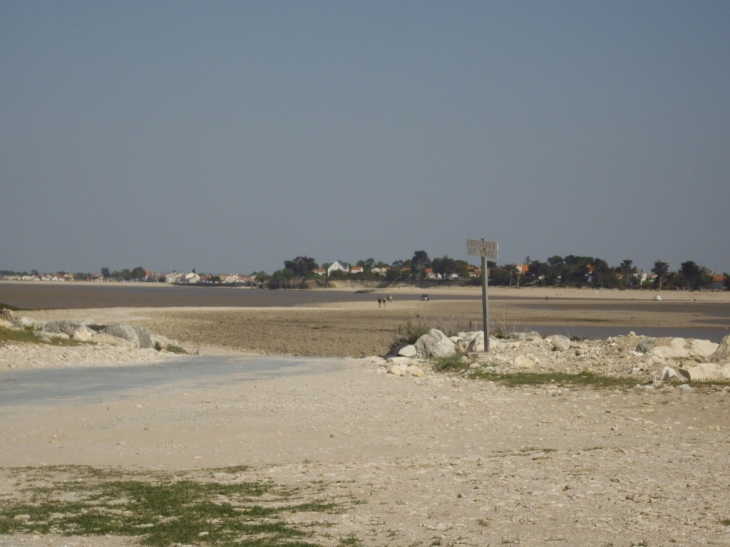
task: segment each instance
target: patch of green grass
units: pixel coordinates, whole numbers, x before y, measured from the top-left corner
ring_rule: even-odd
[[[18,497],[0,500],[0,534],[27,533],[91,536],[107,535],[137,537],[143,546],[162,547],[177,544],[213,544],[226,547],[241,545],[257,547],[313,547],[318,544],[312,542],[322,515],[345,511],[343,504],[315,497],[299,488],[288,488],[270,481],[243,481],[240,476],[230,482],[213,482],[207,475],[192,477],[181,474],[173,475],[159,471],[146,473],[79,467],[58,467],[54,468],[24,468],[12,471],[27,484],[18,488]],[[296,513],[307,514],[309,522],[291,524],[290,517]],[[356,537],[347,536],[340,545],[360,545]],[[219,469],[230,474],[239,472],[242,467]]]
[[[597,388],[614,388],[621,387],[626,388],[635,386],[637,382],[636,378],[618,377],[612,377],[601,375],[588,371],[583,371],[577,374],[561,373],[539,373],[525,372],[502,374],[481,370],[477,370],[469,374],[469,378],[489,380],[512,387],[528,385],[542,385],[549,384],[557,386],[583,386]]]
[[[725,519],[720,521],[722,525],[726,526],[730,526],[730,519]]]
[[[169,345],[165,347],[165,351],[172,353],[179,354],[187,354],[188,352],[183,348],[179,346],[175,345]]]
[[[455,354],[447,357],[441,357],[435,358],[433,368],[437,371],[458,371],[468,369],[470,365],[470,363],[462,361],[460,354]]]

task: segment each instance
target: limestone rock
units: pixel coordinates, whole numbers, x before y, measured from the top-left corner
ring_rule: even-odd
[[[566,351],[570,348],[571,344],[570,339],[564,336],[560,335],[553,335],[552,338],[553,349],[556,351]]]
[[[103,331],[106,334],[123,339],[131,343],[135,348],[139,347],[139,337],[136,330],[130,325],[124,322],[120,322],[109,326]]]
[[[129,348],[135,348],[136,346],[131,342],[123,338],[122,338],[108,334],[102,332],[97,334],[92,337],[92,341],[100,344],[104,344],[112,346],[117,346]]]
[[[444,333],[436,329],[431,329],[428,333],[420,337],[417,341],[415,345],[417,353],[416,354],[418,358],[425,359],[435,357],[446,357],[456,354],[454,343]]]
[[[516,368],[534,368],[535,364],[532,360],[522,355],[518,355],[515,359],[513,365]]]
[[[43,330],[50,333],[63,333],[71,337],[81,328],[81,324],[66,320],[61,321],[51,321],[46,323]]]
[[[729,336],[724,337],[715,351],[710,355],[707,358],[708,361],[716,363],[721,363],[730,360],[730,334]]]
[[[678,380],[682,380],[672,367],[665,366],[662,370],[661,376],[661,380],[663,381]]]
[[[399,364],[395,364],[397,365],[394,365],[388,370],[389,374],[400,377],[405,375],[407,370],[406,366]]]
[[[143,327],[132,327],[137,334],[139,342],[138,343],[140,349],[146,349],[154,347],[154,344],[152,340],[152,332],[147,329]]]
[[[93,331],[90,330],[83,325],[81,325],[79,329],[74,332],[71,336],[72,340],[83,341],[90,341],[94,335]]]
[[[647,338],[638,343],[634,351],[643,354],[650,353],[654,347],[656,343],[656,338]]]
[[[717,380],[730,379],[730,364],[722,367],[714,363],[703,363],[693,367],[684,369],[680,369],[680,373],[688,379],[692,381],[700,381]]]
[[[423,370],[418,367],[414,365],[411,365],[407,367],[406,372],[412,376],[415,377],[422,377],[424,374]]]
[[[416,349],[415,345],[408,345],[401,348],[399,349],[397,353],[399,356],[411,358],[409,357],[415,357],[417,352]]]
[[[455,351],[462,354],[467,352],[468,350],[469,344],[466,340],[459,338],[458,337],[454,343]]]

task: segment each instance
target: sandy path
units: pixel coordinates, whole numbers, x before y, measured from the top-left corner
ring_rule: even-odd
[[[675,387],[605,391],[546,388],[511,389],[482,381],[465,381],[428,372],[424,378],[395,378],[359,361],[345,361],[339,370],[298,375],[265,375],[254,380],[232,377],[201,384],[179,383],[95,401],[0,408],[0,463],[3,468],[33,465],[77,464],[142,469],[189,469],[248,464],[251,478],[269,478],[288,485],[320,481],[325,493],[350,495],[365,502],[340,515],[332,515],[331,545],[352,533],[366,545],[460,544],[481,545],[520,541],[524,545],[542,545],[548,538],[560,545],[627,545],[645,540],[651,545],[691,545],[730,542],[730,529],[719,521],[730,518],[730,451],[727,389],[713,388],[704,391]],[[21,484],[3,475],[0,492]]]

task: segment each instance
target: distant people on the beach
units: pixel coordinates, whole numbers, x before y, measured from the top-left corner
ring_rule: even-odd
[[[379,297],[378,299],[378,303],[379,309],[383,303],[383,299]]]

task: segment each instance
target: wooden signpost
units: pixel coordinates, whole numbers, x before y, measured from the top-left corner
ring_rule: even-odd
[[[497,242],[489,241],[482,239],[467,239],[467,254],[481,256],[482,282],[482,286],[484,341],[484,347],[486,352],[490,352],[488,312],[488,294],[487,289],[488,285],[487,258],[494,259],[498,259],[499,250]]]

